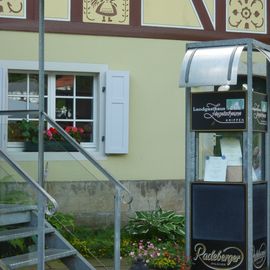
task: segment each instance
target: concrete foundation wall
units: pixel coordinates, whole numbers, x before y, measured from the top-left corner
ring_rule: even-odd
[[[109,182],[101,181],[84,181],[64,182],[46,182],[46,190],[56,199],[59,204],[59,212],[70,214],[74,216],[78,225],[84,225],[98,228],[112,226],[114,223],[114,187]],[[122,212],[121,217],[122,221],[122,225],[127,224],[128,218],[134,215],[135,211],[146,210],[154,210],[160,207],[164,210],[173,210],[179,213],[184,213],[184,180],[161,180],[143,181],[134,180],[132,181],[121,181],[130,191],[133,196],[133,200],[131,204],[122,203]],[[20,182],[11,182],[7,183],[0,183],[0,203],[36,204],[37,200],[36,193],[28,184]],[[127,201],[128,197],[123,192],[123,201]]]
[[[87,225],[94,227],[106,227],[113,224],[114,216],[114,187],[107,182],[87,182],[89,181],[79,182],[51,182],[47,183],[47,189],[51,195],[53,195],[59,203],[60,207],[59,211],[74,215],[78,224]],[[134,197],[133,201],[130,205],[122,204],[122,224],[126,224],[128,217],[133,215],[135,211],[142,210],[153,210],[160,207],[165,210],[174,210],[180,213],[184,212],[184,180],[156,180],[151,181],[121,181],[130,191]]]

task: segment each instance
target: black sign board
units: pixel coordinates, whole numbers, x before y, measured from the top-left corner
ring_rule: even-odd
[[[206,131],[210,130],[214,131],[221,130],[242,130],[246,129],[246,91],[229,91],[227,92],[214,92],[192,93],[191,98],[191,126],[192,130],[197,131]]]
[[[267,237],[253,241],[253,269],[264,269],[266,268],[267,260]]]
[[[267,131],[267,95],[262,94],[255,92],[253,92],[253,130],[256,131],[260,131],[264,132]]]
[[[191,246],[191,255],[193,264],[192,265],[192,270],[226,270],[230,269],[231,270],[235,269],[240,270],[246,270],[246,264],[245,247],[244,243],[238,242],[227,242],[212,240],[193,240]]]

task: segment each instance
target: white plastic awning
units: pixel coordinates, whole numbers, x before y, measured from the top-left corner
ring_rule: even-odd
[[[189,87],[219,85],[232,85],[237,84],[237,74],[240,57],[243,50],[245,46],[223,46],[221,47],[202,48],[194,49],[189,49],[186,53],[182,64],[182,68],[180,76],[180,87]]]
[[[258,48],[257,46],[258,51],[260,51],[266,58],[270,63],[270,52],[264,49]]]

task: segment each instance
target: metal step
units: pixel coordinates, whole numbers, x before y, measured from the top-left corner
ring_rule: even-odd
[[[36,210],[37,208],[36,206],[32,205],[24,205],[8,204],[0,204],[0,215],[3,214],[17,212],[25,211],[29,211]]]
[[[76,256],[71,256],[61,259],[62,262],[66,265],[69,270],[95,270],[94,266],[89,262],[78,252],[77,252]],[[55,233],[46,235],[46,244],[48,248],[69,249],[74,249],[74,248],[56,229]],[[47,227],[51,227],[51,226],[47,221],[46,224]]]
[[[0,231],[0,242],[7,241],[15,239],[22,238],[30,237],[36,235],[37,235],[37,228],[33,227],[20,227],[22,228],[13,229],[2,231]],[[55,232],[56,231],[52,228],[45,228],[45,232],[46,234]]]
[[[0,226],[4,226],[14,224],[25,223],[30,221],[31,219],[31,211],[35,210],[38,208],[36,206],[30,205],[25,205],[5,204],[0,204]]]
[[[0,231],[0,242],[29,237],[37,234],[37,215],[35,206],[0,205],[0,226],[5,225],[18,224],[16,228],[3,231]],[[69,270],[95,270],[95,268],[76,250],[74,248],[52,225],[45,221],[45,228],[46,238],[45,240],[47,249],[45,251],[45,261],[60,260],[66,265]],[[25,254],[6,258],[0,259],[0,270],[5,269],[11,270],[14,269],[26,268],[27,269],[31,266],[37,265],[38,261],[37,256],[37,251]],[[29,224],[20,224],[24,227],[19,227],[20,223],[27,223]]]
[[[1,260],[0,261],[1,262],[5,265],[6,265],[7,269],[19,269],[25,267],[31,266],[37,264],[37,252],[33,252],[31,253],[25,254],[12,257],[5,258]],[[77,251],[73,249],[74,250],[64,249],[49,249],[45,250],[45,261],[48,261],[60,259],[67,257],[72,256],[77,254]]]

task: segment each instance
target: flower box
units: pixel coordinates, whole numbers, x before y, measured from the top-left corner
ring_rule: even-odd
[[[44,144],[44,152],[77,152],[77,149],[73,147],[70,143],[63,141],[45,141]],[[24,142],[24,152],[37,152],[38,150],[38,144],[36,143],[28,142]]]

